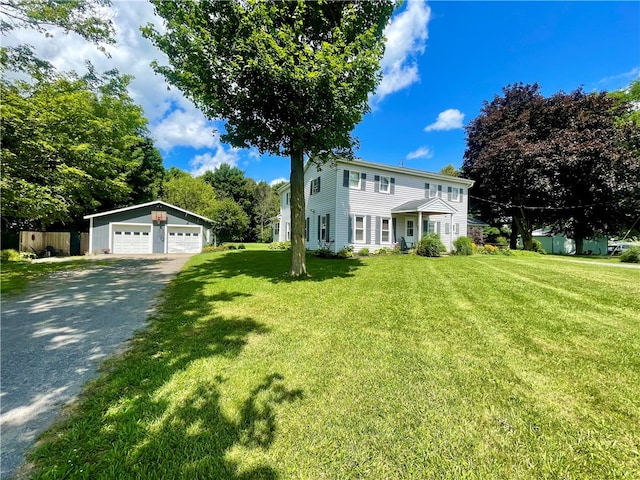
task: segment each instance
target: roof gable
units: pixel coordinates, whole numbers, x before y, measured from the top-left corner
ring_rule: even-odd
[[[428,200],[422,199],[409,201],[402,204],[397,207],[391,209],[391,213],[406,213],[421,212],[425,213],[448,214],[456,213],[456,210],[440,198],[433,198]]]
[[[197,214],[160,200],[159,200],[149,202],[112,210],[105,212],[97,213],[89,215],[86,215],[82,218],[88,219],[105,216],[117,213],[143,208],[154,205],[161,205],[166,207],[171,208],[184,213],[195,217],[205,221],[209,223],[214,223],[211,219]]]

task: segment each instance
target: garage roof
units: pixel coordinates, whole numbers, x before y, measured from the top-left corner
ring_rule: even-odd
[[[189,211],[178,207],[174,205],[158,200],[145,203],[122,208],[100,213],[97,213],[89,215],[86,215],[82,218],[89,219],[104,216],[135,209],[142,208],[154,205],[162,205],[182,212],[201,219],[209,223],[213,223],[213,220]]]

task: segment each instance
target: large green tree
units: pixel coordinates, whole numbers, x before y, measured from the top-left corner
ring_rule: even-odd
[[[265,181],[258,182],[254,191],[254,213],[256,233],[256,237],[262,242],[268,242],[272,240],[273,234],[271,227],[272,219],[278,214],[280,202],[279,197],[275,192],[273,188],[269,186]]]
[[[615,100],[616,107],[623,107],[616,111],[619,112],[619,117],[622,122],[629,121],[635,123],[636,125],[640,125],[640,79],[633,80],[629,86],[621,90],[610,92],[609,96]]]
[[[169,65],[154,64],[154,69],[181,90],[209,117],[226,119],[226,132],[221,138],[235,147],[255,147],[262,153],[289,156],[291,160],[292,256],[290,275],[295,276],[306,275],[305,248],[305,217],[303,163],[306,154],[319,160],[332,154],[349,153],[356,142],[350,133],[369,109],[368,97],[379,81],[379,64],[384,48],[383,31],[393,10],[394,2],[386,0],[336,1],[276,1],[242,0],[219,2],[178,2],[157,0],[153,2],[157,14],[164,19],[164,27],[161,32],[149,24],[142,33],[169,57]]]
[[[217,196],[215,190],[201,177],[195,178],[185,172],[184,175],[177,174],[178,169],[172,169],[163,185],[161,199],[173,205],[198,214],[204,216],[214,207],[217,201]]]
[[[91,87],[85,79],[63,78],[51,81],[41,80],[33,83],[0,81],[1,118],[0,131],[2,139],[0,185],[2,189],[2,215],[4,224],[31,222],[33,227],[44,227],[55,222],[78,223],[84,214],[95,210],[128,204],[132,197],[131,175],[140,165],[135,153],[147,141],[146,120],[140,107],[134,104],[126,90],[130,77],[111,72]]]

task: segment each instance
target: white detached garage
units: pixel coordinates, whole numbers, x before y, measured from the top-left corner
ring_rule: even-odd
[[[212,220],[162,201],[155,201],[95,214],[87,215],[83,218],[90,220],[89,235],[90,252],[95,253],[109,252],[119,254],[183,253],[199,253],[204,245],[210,243]]]

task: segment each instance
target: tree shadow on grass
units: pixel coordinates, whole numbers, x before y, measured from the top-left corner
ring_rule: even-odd
[[[228,252],[212,254],[211,258],[192,268],[185,274],[196,276],[204,274],[220,278],[231,278],[243,275],[255,278],[266,279],[273,283],[279,283],[297,281],[306,281],[319,282],[335,278],[353,277],[356,270],[364,266],[361,260],[355,258],[343,259],[326,259],[307,254],[306,259],[309,276],[304,278],[294,279],[289,276],[291,261],[291,253],[287,251],[263,251],[241,250]]]
[[[31,466],[20,474],[34,478],[157,478],[277,479],[277,472],[269,465],[257,459],[268,450],[276,434],[278,405],[303,398],[303,390],[288,387],[283,376],[276,371],[265,375],[245,371],[238,373],[233,366],[252,336],[269,334],[269,328],[249,317],[223,316],[217,312],[223,304],[251,294],[227,291],[210,294],[205,291],[206,281],[188,267],[164,292],[165,299],[158,308],[159,313],[150,319],[149,327],[135,336],[125,353],[105,363],[101,377],[89,384],[78,402],[66,412],[66,417],[43,435],[37,447],[29,456]],[[252,459],[250,464],[229,454],[236,451],[245,452]]]

